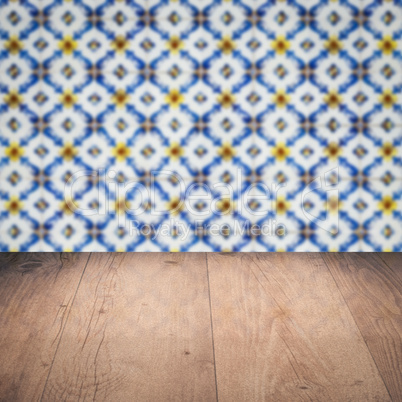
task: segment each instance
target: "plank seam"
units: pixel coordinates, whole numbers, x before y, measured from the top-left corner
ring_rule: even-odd
[[[43,399],[44,394],[52,369],[61,341],[66,326],[77,294],[79,288],[83,277],[90,259],[92,253],[90,253],[86,262],[82,273],[75,292],[73,298],[65,323],[62,329],[58,343],[52,360],[46,380],[44,386],[40,399],[41,402]]]
[[[215,349],[214,342],[214,333],[213,328],[212,309],[211,296],[210,287],[209,272],[208,263],[208,253],[205,253],[206,259],[206,269],[207,273],[208,289],[209,300],[210,314],[211,331],[212,339],[212,347],[214,363],[215,386],[216,390],[216,396],[217,402],[219,401],[218,394],[217,378],[216,367]]]
[[[320,253],[321,258],[325,264],[332,278],[335,283],[338,290],[343,299],[346,306],[349,311],[354,322],[359,332],[374,363],[378,373],[386,389],[391,401],[393,401],[393,399],[388,388],[386,383],[385,382],[381,372],[379,369],[376,361],[372,354],[370,349],[363,335],[357,322],[356,321],[354,316],[336,280],[331,270],[328,265],[326,260],[324,256]]]
[[[382,263],[384,263],[387,268],[396,276],[397,274],[393,268],[389,265],[388,264],[381,256],[381,253],[377,253],[379,252],[375,253],[375,254],[379,259]]]

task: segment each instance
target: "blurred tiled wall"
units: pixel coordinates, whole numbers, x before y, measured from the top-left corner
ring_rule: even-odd
[[[242,0],[177,0],[69,0],[0,0],[0,251],[17,251],[371,251],[402,250],[402,6],[401,0]]]

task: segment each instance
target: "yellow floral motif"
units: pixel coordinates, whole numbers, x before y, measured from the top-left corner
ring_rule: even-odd
[[[387,195],[383,197],[383,199],[379,202],[378,203],[378,209],[384,213],[386,215],[391,215],[393,211],[397,209],[397,203],[393,200],[392,196]]]
[[[15,35],[11,35],[13,36],[10,36],[9,40],[5,41],[4,46],[5,48],[10,54],[15,55],[19,53],[23,48],[24,47],[22,42],[17,38],[19,37]]]
[[[385,35],[378,43],[378,48],[386,55],[391,55],[397,48],[397,43],[395,40],[394,41],[390,35]]]
[[[342,150],[338,143],[334,142],[332,142],[328,144],[328,145],[324,150],[324,154],[331,160],[337,160],[342,153]]]
[[[230,90],[224,90],[217,98],[218,103],[224,108],[228,108],[232,107],[236,100],[236,97],[232,94]]]
[[[229,161],[236,155],[236,151],[235,150],[229,142],[227,142],[223,144],[222,145],[218,150],[218,155],[225,161]]]
[[[338,211],[342,209],[343,205],[344,204],[340,201],[338,196],[332,196],[324,203],[324,207],[325,211],[327,211],[331,214],[333,215],[337,213],[338,213]]]
[[[325,43],[324,46],[325,48],[330,54],[334,55],[338,54],[341,49],[342,51],[343,46],[341,42],[336,35],[332,35]]]
[[[126,211],[130,209],[131,205],[131,203],[124,197],[120,197],[114,204],[114,210],[117,214],[121,215],[125,213]]]
[[[128,40],[123,36],[121,35],[119,35],[115,37],[111,44],[112,49],[115,50],[116,53],[121,54],[123,53],[129,48],[130,44]]]
[[[118,162],[123,162],[126,158],[130,156],[131,152],[130,148],[124,143],[123,142],[119,142],[112,150],[112,155],[116,158]]]
[[[118,89],[112,97],[112,103],[116,105],[117,108],[124,108],[127,103],[129,102],[130,98],[130,97],[126,92],[124,89]]]
[[[172,36],[168,41],[166,46],[171,53],[175,55],[179,53],[179,51],[183,49],[184,47],[184,42],[177,36]]]
[[[23,204],[19,199],[17,196],[11,196],[9,201],[6,201],[5,204],[5,209],[12,215],[18,215],[23,208]]]
[[[68,215],[72,215],[78,208],[78,203],[72,199],[70,198],[67,200],[65,200],[60,203],[60,209],[64,214]]]
[[[166,203],[167,210],[171,215],[176,216],[184,209],[184,202],[179,197],[175,196],[174,196]]]
[[[383,159],[388,162],[392,160],[393,157],[397,154],[397,150],[396,147],[394,147],[392,143],[388,142],[387,142],[383,144],[383,145],[379,150],[380,157],[381,155]]]
[[[165,100],[168,105],[173,108],[177,108],[182,104],[184,100],[184,96],[176,89],[173,89],[166,95]]]
[[[216,207],[219,212],[224,215],[230,214],[236,209],[236,205],[234,201],[229,198],[231,197],[222,197],[221,199],[216,202]]]
[[[180,144],[176,142],[172,142],[168,149],[166,151],[167,156],[174,161],[176,161],[180,159],[183,155],[184,154],[184,150],[180,145]]]
[[[285,36],[281,35],[282,36],[278,36],[274,41],[273,40],[271,46],[274,51],[278,54],[282,55],[286,53],[289,49],[291,46],[290,42],[287,40],[286,40]]]
[[[11,90],[9,93],[4,96],[4,102],[12,109],[18,108],[22,103],[23,101],[23,97],[20,95],[19,94],[17,90]]]
[[[389,88],[388,90],[384,90],[383,95],[382,93],[379,97],[379,101],[383,106],[383,107],[387,109],[392,108],[397,101],[398,97],[392,93],[392,92]]]
[[[66,55],[70,55],[77,49],[78,45],[77,41],[76,41],[69,35],[68,35],[63,38],[63,39],[59,41],[59,49]]]
[[[76,103],[78,99],[78,98],[70,89],[66,89],[62,95],[60,95],[60,101],[65,108],[72,108]]]
[[[17,162],[24,154],[24,150],[17,142],[13,142],[5,149],[5,153],[8,158],[13,162]]]
[[[343,99],[341,95],[335,90],[330,90],[328,94],[324,96],[324,102],[331,108],[338,108],[341,103],[342,103]]]
[[[276,200],[277,201],[273,201],[273,208],[279,216],[280,215],[284,215],[290,209],[291,203],[286,200],[285,196],[278,196]]]
[[[78,149],[74,147],[72,143],[67,141],[60,151],[60,156],[66,161],[70,161],[74,159],[78,153]]]
[[[286,145],[286,144],[282,142],[278,142],[272,150],[272,155],[279,161],[284,161],[289,156],[291,151],[290,150]]]
[[[290,96],[286,94],[287,93],[283,90],[278,90],[276,94],[272,97],[272,100],[278,108],[283,108],[287,106],[290,101]]]
[[[232,37],[225,35],[218,43],[218,47],[221,51],[223,53],[227,55],[231,54],[236,47],[236,46],[235,42],[230,38]]]

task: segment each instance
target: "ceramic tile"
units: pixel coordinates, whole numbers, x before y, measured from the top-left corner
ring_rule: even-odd
[[[221,0],[106,0],[43,0],[39,2],[0,0],[0,250],[61,251],[318,251],[401,250],[402,114],[402,3],[398,0],[225,1]]]

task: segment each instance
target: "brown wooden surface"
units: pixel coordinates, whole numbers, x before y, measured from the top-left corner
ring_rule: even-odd
[[[399,255],[396,254],[390,258],[385,253],[380,255],[368,253],[345,253],[340,255],[322,254],[343,296],[353,315],[357,325],[376,363],[390,394],[394,400],[402,400],[402,320],[401,269],[396,266],[392,269],[383,262],[388,260],[391,265],[391,260],[396,263]],[[399,265],[402,260],[399,256]]]
[[[201,401],[212,401],[216,396],[206,261],[204,254],[158,254],[132,253],[128,254],[93,254],[80,287],[44,393],[44,400],[51,401],[59,400],[162,401],[166,400]]]
[[[0,254],[0,400],[9,401],[34,401],[40,398],[64,329],[74,298],[76,290],[83,273],[89,254],[72,254],[46,253],[34,254],[30,253]]]
[[[37,254],[0,254],[0,401],[38,400],[161,401],[169,400],[276,401],[312,400],[317,401],[402,401],[401,289],[402,273],[402,254],[251,253],[247,254],[106,253],[80,254],[41,253]]]
[[[241,259],[235,254],[228,255],[220,254],[208,256],[208,263],[211,291],[212,311],[219,400],[224,401],[264,400],[285,401],[300,399],[326,401],[331,400],[388,400],[389,396],[373,360],[349,311],[322,259],[319,254],[258,254],[245,254]]]
[[[392,270],[394,274],[398,276],[398,277],[402,282],[402,253],[391,252],[389,253],[376,253],[376,257],[382,260],[385,264],[388,269]]]

